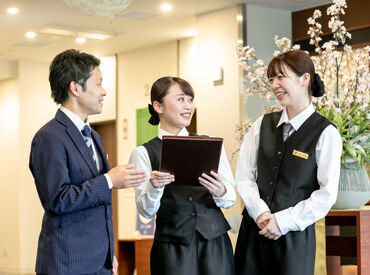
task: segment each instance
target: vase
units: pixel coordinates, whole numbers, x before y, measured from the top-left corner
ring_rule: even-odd
[[[364,165],[360,170],[357,161],[349,159],[341,166],[340,175],[338,193],[337,201],[332,208],[335,209],[357,209],[366,204],[370,199],[370,185],[368,176]]]

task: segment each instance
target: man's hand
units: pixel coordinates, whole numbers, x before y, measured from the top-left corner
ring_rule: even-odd
[[[135,170],[133,169],[134,165],[132,164],[129,164],[125,165],[120,165],[115,167],[108,172],[109,177],[112,181],[113,187],[119,189],[134,187],[138,186],[145,181],[146,177],[145,172],[142,170]]]
[[[266,218],[262,220],[261,225],[265,225],[259,232],[259,234],[264,236],[270,239],[276,240],[281,236],[281,232],[274,215],[268,212],[266,212],[260,215],[261,216],[266,213],[268,213]],[[266,225],[266,221],[268,221],[267,223]]]
[[[160,188],[174,181],[175,181],[175,177],[169,173],[165,172],[153,171],[152,170],[150,178],[150,182],[154,188]]]
[[[204,173],[198,178],[201,185],[208,189],[208,190],[213,196],[217,197],[221,197],[226,194],[227,191],[223,183],[223,181],[221,177],[216,173],[212,171],[211,172],[212,177]]]

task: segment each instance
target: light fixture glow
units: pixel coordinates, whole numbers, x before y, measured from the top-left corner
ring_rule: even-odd
[[[243,20],[243,16],[242,15],[238,15],[236,18],[237,21],[242,21]]]
[[[191,29],[188,31],[188,35],[191,36],[197,36],[198,35],[198,31],[195,29]]]
[[[34,32],[28,32],[25,34],[27,38],[32,38],[36,37],[36,33]]]
[[[11,8],[7,8],[9,9],[7,10],[9,14],[18,14],[19,10],[18,8],[14,7],[9,7]]]
[[[86,38],[82,37],[77,37],[75,40],[75,42],[81,44],[86,42]]]
[[[161,8],[162,11],[169,11],[173,9],[171,8],[173,8],[171,4],[167,3],[163,3],[160,8]]]

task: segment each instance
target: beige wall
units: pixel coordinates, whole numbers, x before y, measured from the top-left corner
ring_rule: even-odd
[[[0,153],[0,178],[0,211],[1,215],[0,238],[0,271],[15,272],[20,264],[19,254],[20,244],[19,236],[20,212],[20,203],[18,174],[21,169],[18,164],[19,148],[19,90],[18,79],[13,79],[0,82]]]
[[[56,105],[51,102],[48,81],[48,64],[24,61],[19,61],[17,65],[18,69],[18,77],[0,83],[1,96],[0,101],[1,106],[0,133],[2,158],[1,163],[7,164],[1,166],[1,174],[3,178],[0,183],[1,193],[1,214],[8,222],[2,222],[0,229],[0,238],[5,238],[1,242],[0,271],[12,274],[24,274],[34,272],[38,235],[40,230],[42,214],[43,212],[37,194],[31,173],[28,168],[28,163],[31,140],[36,131],[47,121],[54,116]]]
[[[18,74],[18,62],[14,61],[6,60],[0,60],[0,81],[1,81],[12,78],[16,78]]]
[[[106,95],[103,102],[104,106],[103,107],[103,113],[95,115],[89,117],[89,123],[97,123],[105,121],[114,120],[116,119],[116,77],[116,56],[108,56],[100,58],[100,67],[103,77],[103,81],[102,85],[106,91]]]
[[[40,203],[32,176],[28,168],[29,155],[32,138],[41,126],[54,117],[57,107],[50,97],[50,88],[48,80],[48,74],[49,64],[26,61],[19,61],[19,68],[20,106],[20,151],[18,165],[21,166],[19,175],[20,197],[20,214],[19,218],[20,226],[20,272],[33,272],[36,258],[36,252],[39,233],[40,232],[43,210]]]

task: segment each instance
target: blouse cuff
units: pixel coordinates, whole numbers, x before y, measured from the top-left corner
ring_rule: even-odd
[[[164,186],[163,186],[159,188],[155,188],[149,181],[147,184],[147,192],[151,198],[154,197],[160,196],[162,194],[164,190]]]
[[[253,205],[253,207],[247,208],[248,213],[253,220],[256,221],[257,219],[262,213],[267,212],[271,212],[269,208],[265,202],[261,199],[257,199],[259,200],[254,203],[253,203],[249,205]]]
[[[274,214],[276,220],[282,235],[284,235],[290,231],[296,231],[298,230],[296,225],[293,220],[290,214],[289,208],[277,212],[275,213]]]
[[[236,196],[234,192],[234,198],[233,196],[233,192],[231,192],[228,190],[228,186],[225,185],[226,192],[223,196],[219,197],[212,196],[214,201],[218,207],[225,208],[229,208],[234,205],[234,204],[236,200]]]

